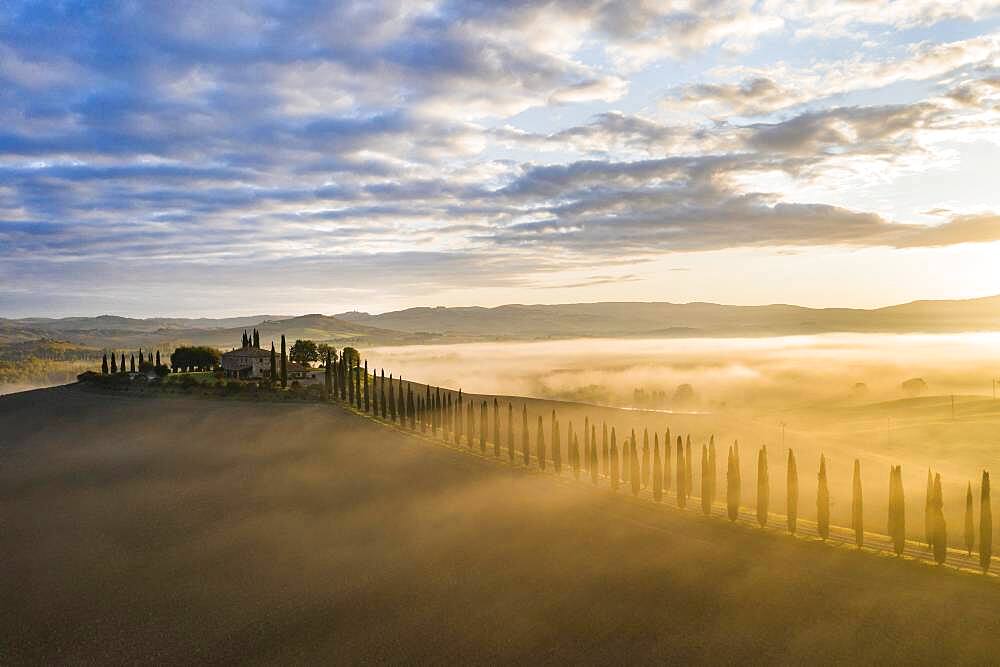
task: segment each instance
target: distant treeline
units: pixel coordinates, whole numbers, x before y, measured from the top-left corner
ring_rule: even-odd
[[[0,384],[48,385],[72,381],[79,372],[94,365],[100,354],[97,350],[61,341],[49,340],[35,340],[8,344],[0,346]]]

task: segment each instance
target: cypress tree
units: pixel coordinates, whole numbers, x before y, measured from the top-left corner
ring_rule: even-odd
[[[631,485],[633,496],[638,495],[640,488],[641,477],[638,450],[636,438],[634,430],[632,430],[630,441],[630,463],[631,467],[630,476]]]
[[[738,513],[740,502],[740,481],[738,469],[732,446],[728,449],[727,470],[727,513],[730,520],[735,522],[738,517]]]
[[[408,422],[411,429],[415,430],[418,417],[416,407],[419,394],[419,389],[416,390],[412,381],[406,384],[406,389],[405,416],[404,423]]]
[[[610,473],[611,487],[613,491],[617,491],[619,487],[619,478],[620,474],[619,465],[618,452],[616,442],[615,430],[612,426],[611,433],[609,456],[610,462]]]
[[[630,460],[631,452],[630,440],[626,437],[622,447],[622,462],[621,467],[623,482],[630,482],[631,464]]]
[[[528,406],[522,402],[521,407],[521,453],[524,458],[524,466],[531,466],[531,437],[528,433]],[[545,471],[544,461],[539,461],[539,466]]]
[[[341,359],[340,369],[342,385],[342,400],[349,404],[353,402],[350,397],[350,393],[353,383],[351,379],[350,372],[352,361],[352,357],[342,352]]]
[[[930,469],[928,467],[927,478],[927,483],[925,499],[925,541],[929,548],[933,548],[933,532],[934,528],[933,503],[933,477]]]
[[[285,336],[282,334],[280,342],[280,380],[282,389],[287,388],[287,365],[288,361]]]
[[[709,443],[708,450],[709,500],[710,507],[713,506],[716,499],[717,463],[716,458],[716,451],[714,441],[714,435],[711,435]]]
[[[408,400],[407,404],[409,420],[409,426],[411,430],[416,430],[416,404],[413,390],[412,383],[407,385],[407,394]]]
[[[442,409],[440,387],[435,387],[433,395],[433,409],[431,417],[432,421],[432,433],[437,436],[437,432],[441,425],[441,413]]]
[[[433,434],[433,398],[430,386],[426,383],[425,388],[425,392],[424,403],[425,411],[422,417],[425,422],[432,430],[432,436]]]
[[[462,390],[460,389],[458,394],[457,401],[455,408],[454,419],[454,438],[455,444],[460,444],[462,433],[462,424],[463,416],[462,411],[463,399]]]
[[[118,373],[118,366],[115,354],[111,354],[111,362],[110,371],[113,375]]]
[[[581,466],[584,471],[589,470],[590,460],[590,448],[589,433],[590,429],[589,424],[589,417],[585,416],[585,420],[583,432],[584,446],[582,453],[583,460]]]
[[[663,473],[661,459],[659,451],[658,438],[658,434],[654,432],[653,451],[653,463],[652,476],[653,498],[655,502],[660,502],[662,499]]]
[[[452,392],[448,391],[446,393],[446,403],[442,433],[443,439],[447,442],[452,436],[454,428],[453,415]],[[391,390],[391,383],[390,385],[390,392]]]
[[[887,532],[893,542],[895,552],[897,514],[896,481],[896,466],[890,466],[889,492],[888,509]],[[897,555],[900,554],[896,551]]]
[[[382,420],[386,420],[388,416],[388,409],[386,391],[386,380],[384,371],[384,367],[380,371],[379,394],[379,400],[381,416]],[[390,386],[390,395],[391,393],[391,384]]]
[[[388,404],[390,421],[396,422],[396,412],[397,406],[395,398],[395,393],[392,373],[390,373],[389,380]]]
[[[677,486],[676,493],[677,503],[680,508],[686,508],[686,503],[687,492],[686,485],[686,476],[685,455],[683,443],[681,436],[677,436]]]
[[[992,547],[992,517],[990,493],[990,479],[988,471],[983,471],[982,475],[981,490],[980,513],[979,556],[979,562],[984,573],[988,572],[991,563]]]
[[[363,389],[364,403],[363,408],[366,413],[371,412],[371,396],[369,386],[369,372],[367,358],[364,365],[364,376]]]
[[[364,407],[364,397],[362,391],[362,375],[363,371],[359,360],[354,370],[356,406],[359,411],[363,411]],[[414,401],[411,393],[410,398],[411,428],[415,429],[415,423],[412,423],[412,419],[415,414],[415,401]]]
[[[456,415],[458,408],[454,392],[448,391],[447,393],[448,403],[446,411],[445,420],[447,433],[446,440],[450,442],[458,442],[457,427],[458,429],[458,420]]]
[[[131,353],[130,358],[130,372],[135,374],[136,370],[136,364],[135,355]]]
[[[895,466],[892,472],[891,477],[890,511],[891,515],[890,526],[890,534],[893,539],[894,550],[897,556],[902,555],[905,548],[905,496],[902,483],[901,466]]]
[[[472,448],[475,435],[475,427],[474,414],[473,401],[470,400],[466,410],[466,435],[467,445],[470,449]]]
[[[554,410],[553,409],[552,414],[553,431],[552,442],[553,466],[556,474],[560,474],[562,465],[562,453],[559,423],[556,419]]]
[[[599,463],[596,438],[596,424],[591,424],[590,431],[590,448],[591,452],[590,467],[591,480],[593,484],[597,484],[599,480]]]
[[[577,453],[575,447],[575,437],[572,425],[572,421],[568,421],[567,440],[567,451],[570,467],[575,477],[578,477],[579,473],[579,466]]]
[[[338,379],[339,391],[339,397],[342,402],[347,400],[347,369],[348,356],[345,349],[341,351],[340,359],[336,369]]]
[[[105,352],[102,357],[101,374],[104,375],[108,375],[109,371],[108,356]]]
[[[494,454],[498,459],[501,455],[500,435],[499,422],[499,404],[497,398],[494,396],[493,407],[493,432]]]
[[[507,440],[509,461],[513,463],[515,459],[514,439],[513,430],[513,418],[512,403],[508,402],[508,417]],[[529,464],[530,460],[525,461],[525,466]]]
[[[400,426],[406,427],[409,419],[408,406],[408,393],[407,391],[408,385],[404,386],[401,376],[398,380],[397,391],[396,395],[398,404],[397,411]]]
[[[692,470],[693,464],[691,446],[691,439],[689,434],[686,439],[685,456],[685,485],[686,493],[689,497],[693,488],[693,477]]]
[[[672,487],[672,467],[671,463],[672,455],[672,442],[670,429],[668,428],[666,432],[664,443],[664,467],[663,486],[665,492],[669,492]]]
[[[399,387],[398,399],[400,404],[399,407],[400,423],[404,426],[408,416],[407,407],[405,402],[404,385],[402,376],[401,375],[398,381]],[[460,391],[460,399],[461,397],[461,389]],[[407,387],[410,387],[407,382]]]
[[[537,421],[536,438],[537,453],[539,464],[539,468],[544,471],[546,467],[546,450],[543,425],[543,420],[540,414]]]
[[[142,364],[143,366],[144,360],[144,354],[140,347],[138,353],[138,364],[141,369]]]
[[[933,551],[935,560],[939,565],[945,562],[947,554],[947,533],[946,524],[943,512],[943,500],[940,474],[935,474],[934,478],[933,497]]]
[[[163,365],[161,363],[160,351],[158,349],[156,352],[155,362],[155,366],[159,367],[159,366]]]
[[[529,467],[531,461],[529,428],[526,404],[522,404],[522,427],[521,431],[522,437],[522,449],[524,460],[524,465]]]
[[[643,488],[648,488],[650,483],[650,477],[651,473],[650,466],[651,462],[648,433],[648,429],[644,429],[644,436],[642,453],[641,482]]]
[[[355,407],[356,403],[356,387],[355,376],[354,361],[352,357],[348,361],[346,369],[348,388],[348,403],[350,407]]]
[[[328,348],[325,360],[324,383],[323,397],[327,401],[332,393],[332,363],[330,350]]]
[[[965,544],[968,554],[970,558],[974,545],[975,536],[974,529],[973,504],[973,497],[971,485],[971,481],[969,481],[967,487],[967,491],[964,529],[965,527]]]
[[[710,477],[708,467],[708,453],[707,446],[703,444],[701,454],[701,503],[703,514],[710,515],[712,507],[710,496]]]
[[[439,388],[430,389],[428,384],[428,411],[426,417],[428,421],[430,432],[433,437],[437,437],[438,417],[440,408],[439,403]]]
[[[864,537],[863,514],[863,502],[860,461],[857,458],[854,463],[853,477],[852,510],[852,527],[855,533],[855,541],[858,548],[863,546]]]
[[[126,362],[124,353],[122,353],[119,368],[119,372],[124,375],[127,371]]]
[[[821,454],[820,466],[818,476],[817,499],[817,529],[821,539],[826,540],[829,535],[829,506],[830,502],[825,461],[825,456]]]
[[[269,380],[272,385],[276,381],[277,375],[277,362],[275,349],[273,339],[271,343],[270,356],[270,376]]]
[[[332,397],[334,400],[339,399],[340,393],[340,382],[339,373],[340,361],[335,349],[332,352],[332,360],[333,366],[331,371],[332,379]],[[272,372],[272,378],[276,377]],[[272,342],[272,351],[273,349],[273,340]]]
[[[423,419],[423,415],[421,393],[418,386],[416,387],[411,383],[409,386],[409,391],[413,398],[413,406],[411,412],[411,420],[413,424],[413,428],[416,429],[418,425],[422,425]]]
[[[390,374],[391,398],[395,404],[392,406],[393,420],[398,421],[401,425],[405,423],[406,416],[405,409],[405,399],[403,379],[401,376],[396,378],[394,383],[393,374]],[[395,384],[394,388],[391,386]]]
[[[410,384],[408,381],[405,386],[406,388],[404,391],[403,376],[401,375],[398,380],[399,384],[399,393],[396,395],[399,402],[399,422],[401,426],[406,426],[406,422],[410,419],[410,414],[409,407],[406,402],[407,395],[409,397]]]
[[[769,506],[769,478],[767,462],[766,446],[762,446],[758,453],[757,476],[757,500],[756,504],[757,518],[759,524],[762,528],[766,526],[768,518]]]
[[[487,403],[484,399],[481,403],[479,429],[479,439],[480,449],[483,454],[486,450],[486,439],[488,423],[488,410]]]
[[[606,422],[602,422],[602,461],[604,473],[610,476],[610,452],[608,444],[608,431]]]
[[[797,511],[799,495],[797,465],[793,450],[789,449],[788,454],[786,483],[787,483],[786,501],[787,525],[790,534],[795,534],[797,526]]]

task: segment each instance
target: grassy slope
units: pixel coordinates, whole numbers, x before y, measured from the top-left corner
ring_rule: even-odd
[[[0,398],[0,548],[6,573],[0,580],[0,664],[23,661],[288,662],[428,661],[447,662],[735,662],[740,661],[993,662],[1000,644],[994,625],[1000,589],[979,579],[776,537],[633,505],[598,491],[573,488],[415,440],[329,406],[148,399],[95,395],[64,387]]]

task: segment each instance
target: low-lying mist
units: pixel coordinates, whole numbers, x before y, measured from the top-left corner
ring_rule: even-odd
[[[1000,402],[992,400],[993,378],[1000,378],[1000,332],[953,335],[885,335],[841,334],[767,338],[622,340],[614,339],[374,348],[363,352],[370,361],[414,381],[464,389],[467,393],[577,401],[587,404],[628,408],[620,411],[526,401],[533,430],[536,416],[557,408],[560,419],[581,425],[585,418],[617,427],[620,441],[633,429],[663,436],[667,430],[692,437],[695,454],[694,479],[698,490],[700,447],[714,435],[723,477],[727,446],[739,439],[744,481],[744,502],[753,506],[756,452],[761,445],[768,445],[773,511],[785,512],[784,485],[787,448],[796,450],[801,492],[800,515],[810,518],[815,514],[816,471],[821,453],[826,456],[831,488],[833,521],[848,526],[853,459],[861,459],[865,498],[865,523],[871,530],[885,531],[889,467],[902,463],[911,537],[921,536],[927,468],[942,473],[951,544],[960,544],[966,485],[971,480],[977,504],[980,472],[999,463]]]
[[[785,409],[814,402],[837,401],[884,401],[924,394],[990,394],[993,377],[1000,377],[1000,332],[946,335],[836,334],[769,338],[685,339],[587,339],[518,343],[486,343],[431,346],[382,347],[367,351],[369,360],[422,382],[464,389],[469,392],[519,395],[605,403],[623,407],[696,408],[703,410],[724,407]],[[927,387],[902,388],[904,381],[922,378]],[[680,396],[677,390],[682,385],[690,385],[694,395]]]

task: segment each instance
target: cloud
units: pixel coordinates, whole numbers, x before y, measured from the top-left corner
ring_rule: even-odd
[[[404,286],[556,284],[582,289],[617,277],[588,271],[592,263],[711,248],[821,244],[935,246],[993,239],[992,219],[955,218],[932,229],[845,206],[772,192],[757,181],[774,172],[796,185],[831,181],[842,170],[886,169],[932,161],[942,136],[969,137],[996,128],[998,41],[992,32],[957,41],[905,43],[867,55],[790,65],[768,47],[745,61],[737,56],[764,39],[799,37],[821,56],[828,51],[808,31],[829,19],[837,32],[880,36],[886,26],[930,26],[946,18],[978,19],[990,12],[991,3],[794,3],[780,6],[748,0],[635,3],[583,0],[545,2],[348,2],[307,5],[271,0],[213,3],[89,4],[8,2],[0,10],[0,279],[27,294],[63,286],[94,297],[97,284],[135,273],[146,288],[162,287],[184,267],[193,286],[211,283],[220,296],[273,281],[321,291],[380,289],[372,277],[391,269]],[[924,80],[926,90],[844,103],[837,95]]]
[[[1000,11],[1000,4],[995,0],[909,0],[905,2],[873,2],[869,0],[767,0],[760,9],[764,12],[778,12],[799,25],[795,35],[801,39],[820,37],[825,39],[854,35],[870,26],[885,26],[900,30],[929,26],[951,19],[977,20],[989,17]]]
[[[667,110],[700,112],[709,115],[723,115],[729,113],[747,116],[764,115],[799,105],[816,102],[855,91],[878,89],[905,81],[923,81],[951,77],[966,69],[974,75],[978,70],[995,68],[1000,61],[1000,37],[990,34],[962,40],[937,44],[921,42],[909,46],[904,57],[868,58],[857,55],[847,59],[816,62],[805,68],[793,68],[781,62],[766,68],[738,66],[716,68],[711,74],[724,80],[717,83],[692,83],[672,88],[664,98],[663,105]]]

